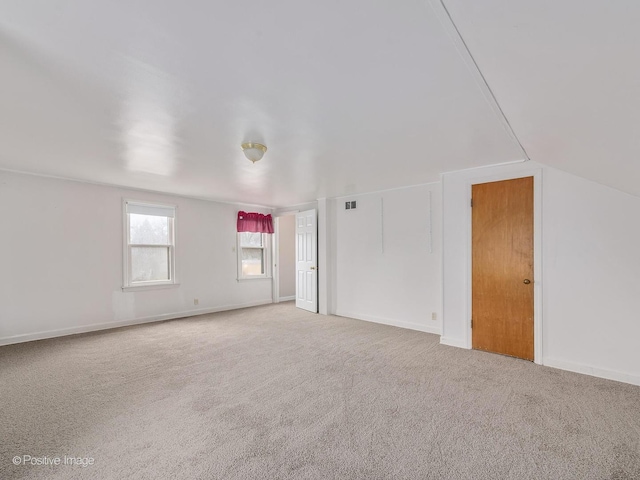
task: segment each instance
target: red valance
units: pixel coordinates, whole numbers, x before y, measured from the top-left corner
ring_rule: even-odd
[[[258,213],[239,211],[237,219],[237,232],[247,232],[266,233],[270,234],[274,233],[272,217],[270,214],[265,215]]]

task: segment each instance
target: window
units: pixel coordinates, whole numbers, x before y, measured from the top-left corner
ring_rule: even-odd
[[[269,262],[270,255],[269,243],[267,234],[250,232],[242,232],[238,234],[238,279],[268,278],[270,273]]]
[[[125,201],[125,241],[124,264],[124,288],[175,284],[174,234],[175,218],[175,206],[167,206]]]

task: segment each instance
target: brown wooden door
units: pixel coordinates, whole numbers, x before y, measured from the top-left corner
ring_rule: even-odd
[[[518,179],[474,185],[472,191],[472,344],[475,349],[503,354],[534,361],[534,330],[533,225],[533,177]]]

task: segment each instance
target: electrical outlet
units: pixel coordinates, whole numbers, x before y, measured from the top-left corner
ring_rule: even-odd
[[[199,305],[199,299],[195,298],[194,301],[194,305]]]
[[[432,312],[432,320],[435,321],[437,320],[437,314],[436,312]]]

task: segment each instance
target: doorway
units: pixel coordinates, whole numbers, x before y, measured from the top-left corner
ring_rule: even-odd
[[[472,348],[502,354],[533,361],[534,355],[534,176],[472,185]]]
[[[295,263],[296,259],[295,252],[295,215],[291,214],[277,217],[278,230],[276,251],[277,265],[277,302],[283,302],[295,300],[296,280],[296,267]]]

